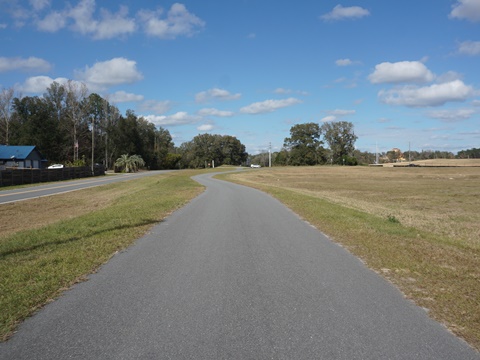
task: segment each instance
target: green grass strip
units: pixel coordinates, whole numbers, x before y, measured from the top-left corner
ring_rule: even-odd
[[[192,172],[177,172],[166,175],[146,177],[141,179],[104,186],[106,190],[112,187],[128,187],[128,193],[115,199],[112,205],[72,219],[66,220],[35,230],[19,232],[0,240],[0,338],[6,339],[18,323],[30,315],[37,309],[58,296],[64,290],[93,272],[116,252],[126,248],[153,226],[173,211],[184,205],[204,189],[197,183],[190,179]],[[83,190],[87,196],[97,188],[93,190]]]

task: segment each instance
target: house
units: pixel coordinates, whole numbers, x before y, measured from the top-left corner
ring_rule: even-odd
[[[36,168],[40,169],[45,168],[47,161],[44,157],[36,147],[37,146],[18,146],[0,145],[0,170],[4,169],[8,167],[25,168]]]

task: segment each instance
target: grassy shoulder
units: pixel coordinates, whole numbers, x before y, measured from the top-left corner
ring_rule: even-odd
[[[180,171],[78,191],[76,192],[12,204],[7,204],[0,207],[0,217],[4,223],[8,221],[11,225],[0,237],[0,315],[0,339],[5,340],[20,321],[31,315],[34,311],[58,296],[63,291],[93,272],[117,252],[127,247],[172,212],[184,205],[203,191],[203,187],[189,177],[199,172],[187,171]]]
[[[426,309],[432,317],[441,322],[476,348],[480,349],[480,260],[480,250],[477,243],[466,235],[461,239],[442,232],[428,231],[428,226],[420,226],[404,225],[401,211],[396,212],[395,205],[388,196],[381,194],[377,196],[385,201],[381,208],[377,202],[370,208],[364,203],[369,201],[364,199],[361,205],[352,202],[352,198],[361,196],[350,192],[344,202],[338,197],[331,198],[319,189],[309,185],[318,186],[318,172],[329,171],[324,169],[308,169],[294,168],[279,170],[266,170],[241,173],[220,175],[221,178],[260,189],[274,196],[303,218],[363,260],[371,268],[395,284],[407,297]],[[330,171],[327,178],[322,181],[324,187],[328,188],[332,191],[350,175],[359,188],[362,181],[366,181],[380,192],[396,186],[393,180],[387,187],[375,183],[375,173],[369,177],[363,173],[364,180],[356,173],[349,173],[342,169]],[[295,177],[295,186],[285,180],[292,172]],[[380,214],[368,209],[380,209],[384,210]],[[422,181],[415,177],[413,181]]]

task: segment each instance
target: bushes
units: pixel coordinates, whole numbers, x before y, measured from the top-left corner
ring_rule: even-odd
[[[344,157],[340,158],[338,164],[340,165],[353,166],[357,166],[358,164],[358,162],[356,158],[352,156],[342,156]]]

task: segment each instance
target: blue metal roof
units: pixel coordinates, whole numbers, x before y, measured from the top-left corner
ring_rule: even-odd
[[[10,160],[13,157],[18,160],[26,159],[36,147],[34,146],[18,146],[0,145],[0,159],[6,160]]]

